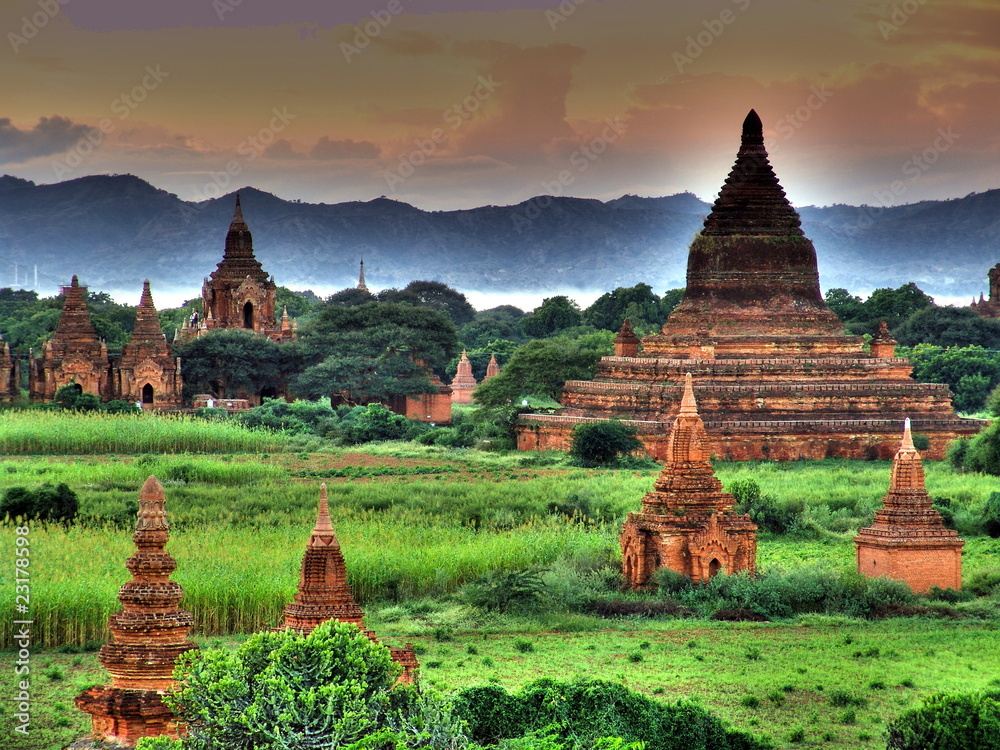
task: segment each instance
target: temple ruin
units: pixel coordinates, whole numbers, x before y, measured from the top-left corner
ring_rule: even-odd
[[[374,633],[363,625],[364,613],[355,601],[347,581],[345,562],[329,514],[327,485],[321,484],[317,519],[303,557],[298,588],[293,601],[285,607],[282,622],[278,629],[292,629],[306,635],[321,623],[331,619],[355,624],[373,641],[379,641]],[[393,660],[404,669],[399,680],[408,684],[414,682],[419,665],[411,643],[401,648],[389,647]]]
[[[134,536],[137,552],[125,563],[133,578],[121,587],[118,597],[123,609],[108,619],[112,640],[100,649],[99,661],[112,677],[111,685],[91,688],[75,698],[76,707],[93,716],[92,733],[95,740],[133,747],[141,737],[177,734],[176,719],[162,700],[163,693],[174,686],[173,674],[176,658],[197,646],[187,639],[193,620],[191,614],[178,608],[183,593],[180,585],[169,579],[176,566],[175,560],[165,549],[169,534],[163,486],[151,475],[140,490],[138,515]]]
[[[894,344],[887,334],[866,354],[861,337],[846,335],[843,325],[826,306],[820,291],[816,254],[769,163],[760,118],[751,110],[743,123],[742,142],[735,163],[701,231],[690,245],[685,296],[658,333],[638,340],[627,323],[615,339],[615,356],[601,358],[593,381],[568,381],[563,388],[562,411],[555,415],[525,415],[518,427],[518,447],[523,450],[568,449],[573,426],[587,420],[621,419],[636,428],[649,454],[660,461],[666,457],[670,417],[678,411],[684,373],[691,373],[707,432],[709,453],[735,460],[757,459],[890,458],[895,448],[898,425],[907,414],[914,417],[914,430],[928,437],[927,457],[942,459],[948,441],[977,433],[985,422],[956,417],[947,385],[915,383],[908,360],[894,355]]]
[[[733,512],[735,501],[731,494],[725,493],[711,466],[704,425],[698,413],[690,373],[685,377],[680,409],[669,436],[664,466],[652,490],[643,498],[641,512],[628,514],[620,537],[623,559],[623,576],[631,588],[645,588],[658,568],[668,568],[687,576],[696,582],[704,582],[720,572],[731,574],[742,571],[754,573],[756,558],[756,527],[747,515],[738,515]]]
[[[855,539],[858,571],[869,577],[886,577],[904,581],[917,593],[926,593],[933,587],[960,589],[962,581],[962,550],[965,544],[956,531],[946,528],[925,487],[924,471],[921,458],[913,444],[909,419],[905,421],[901,445],[893,460],[889,492],[883,497],[883,506],[876,514],[872,525],[860,530]]]

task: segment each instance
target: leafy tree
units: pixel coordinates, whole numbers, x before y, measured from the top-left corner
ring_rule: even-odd
[[[545,298],[542,304],[523,319],[522,324],[524,332],[529,336],[539,338],[551,336],[565,329],[581,325],[583,321],[583,317],[576,303],[565,296],[560,296]]]
[[[871,321],[886,321],[890,328],[893,328],[916,312],[923,309],[934,305],[933,299],[917,287],[915,283],[909,282],[896,289],[886,288],[876,289],[864,303],[864,313],[866,318]]]
[[[411,747],[432,750],[457,750],[468,744],[450,705],[435,696],[393,683],[399,668],[394,665],[386,647],[371,640],[353,624],[327,620],[305,637],[291,630],[254,634],[236,650],[210,649],[190,651],[179,659],[177,688],[167,697],[168,704],[187,721],[187,735],[167,746],[185,750],[312,750],[319,747],[370,750]]]
[[[183,361],[182,372],[186,390],[192,392],[206,392],[224,398],[258,393],[265,388],[276,388],[298,364],[292,346],[288,344],[280,346],[271,340],[240,329],[225,329],[210,332],[174,347],[174,351]]]
[[[376,301],[375,295],[366,290],[360,290],[356,288],[347,288],[333,294],[326,299],[326,304],[344,307],[352,307]]]
[[[660,303],[662,316],[664,321],[683,299],[687,288],[673,288],[665,291]]]
[[[624,319],[628,317],[633,326],[642,328],[661,325],[664,319],[660,299],[648,284],[640,283],[630,288],[620,287],[599,297],[594,303],[583,312],[583,321],[597,328],[615,331],[619,330]]]
[[[932,306],[923,308],[914,313],[892,332],[901,345],[914,346],[921,343],[947,347],[963,347],[976,345],[990,349],[1000,348],[1000,321],[985,319],[970,309],[951,306],[941,307]]]
[[[642,449],[643,445],[637,436],[637,430],[617,420],[586,422],[579,424],[573,429],[570,455],[584,466],[608,465],[616,463],[620,458]]]
[[[406,305],[376,302],[350,307],[327,304],[309,325],[300,330],[302,346],[311,365],[294,381],[295,392],[310,399],[336,393],[344,402],[355,404],[386,400],[392,396],[430,392],[431,386],[425,367],[444,375],[444,368],[457,351],[456,329],[444,312]]]
[[[404,288],[404,292],[415,296],[418,301],[413,304],[443,312],[447,314],[456,326],[460,326],[473,320],[476,312],[464,294],[440,282],[434,281],[419,281],[412,281]]]
[[[958,411],[973,412],[982,408],[990,391],[1000,383],[1000,355],[989,352],[978,346],[944,348],[928,345],[918,345],[909,352],[914,378],[921,382],[947,383],[954,394],[954,405]]]
[[[967,441],[963,440],[955,441],[962,447],[957,450],[958,454],[957,458],[965,470],[981,472],[995,476],[1000,476],[1000,420],[995,420],[977,435]]]
[[[558,399],[565,381],[575,379],[589,379],[594,376],[596,365],[601,357],[610,355],[613,350],[611,331],[575,339],[559,337],[532,341],[517,349],[500,374],[477,388],[472,397],[483,406],[499,406],[510,403],[516,403],[528,395]]]
[[[518,345],[526,342],[528,338],[523,329],[522,320],[525,316],[524,312],[514,306],[502,306],[477,313],[475,318],[461,327],[459,331],[459,340],[466,349],[483,349],[492,341],[504,340],[511,341]]]
[[[276,298],[275,307],[276,323],[280,323],[281,316],[286,308],[290,318],[298,319],[301,325],[307,316],[316,311],[324,303],[312,290],[295,291],[279,285],[276,290]]]
[[[970,750],[1000,750],[1000,692],[981,693],[939,693],[926,697],[920,706],[905,711],[888,726],[887,750]]]
[[[863,300],[859,297],[851,294],[844,288],[830,288],[826,293],[824,297],[827,307],[838,316],[842,323],[864,317]]]
[[[262,405],[238,416],[239,422],[248,427],[262,427],[302,434],[313,434],[324,436],[336,427],[338,420],[336,412],[326,403],[318,401],[306,401],[300,400],[290,403],[283,399],[265,399]]]
[[[378,358],[333,354],[318,364],[311,366],[293,380],[292,387],[296,394],[310,399],[331,398],[337,404],[357,405],[386,400],[394,396],[429,392],[432,386],[425,369],[401,352]]]

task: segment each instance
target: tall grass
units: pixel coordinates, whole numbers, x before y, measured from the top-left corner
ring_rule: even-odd
[[[284,437],[272,432],[244,428],[229,422],[211,422],[181,415],[169,415],[146,413],[136,415],[12,409],[0,411],[0,453],[11,455],[29,454],[55,455],[165,453],[203,452],[208,453],[239,452],[270,452],[280,449],[286,441]]]

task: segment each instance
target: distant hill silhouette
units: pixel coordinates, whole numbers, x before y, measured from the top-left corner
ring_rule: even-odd
[[[687,247],[710,207],[689,192],[662,198],[622,197],[611,201],[541,196],[514,206],[486,206],[468,210],[428,212],[387,198],[330,205],[286,201],[248,186],[239,190],[259,260],[281,286],[336,288],[355,285],[359,257],[364,257],[368,282],[372,287],[401,286],[414,279],[435,279],[464,291],[494,292],[565,290],[605,290],[647,282],[658,292],[684,284]],[[0,286],[11,285],[13,263],[23,271],[37,263],[42,287],[51,288],[76,274],[94,289],[135,289],[137,298],[143,278],[150,278],[154,288],[190,289],[190,298],[200,295],[201,282],[219,262],[234,202],[233,194],[201,203],[187,203],[133,175],[88,176],[48,186],[4,175],[0,185]],[[844,287],[854,292],[913,281],[930,294],[972,298],[986,288],[986,270],[1000,260],[1000,189],[947,201],[932,201],[886,209],[842,205],[799,208],[805,231],[818,248],[822,287]]]

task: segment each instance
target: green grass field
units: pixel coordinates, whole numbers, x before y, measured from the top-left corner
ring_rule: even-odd
[[[902,619],[878,622],[812,615],[765,625],[713,623],[703,620],[602,619],[570,610],[521,615],[485,613],[462,602],[460,587],[492,571],[535,569],[602,571],[621,565],[617,536],[622,519],[652,486],[657,470],[584,470],[570,467],[559,454],[495,454],[403,444],[385,444],[316,454],[280,452],[283,439],[228,427],[218,432],[201,432],[204,423],[129,417],[149,433],[126,436],[131,423],[93,418],[60,422],[42,412],[35,439],[29,422],[0,411],[0,442],[8,454],[0,463],[0,489],[64,482],[80,495],[81,513],[74,528],[31,526],[32,611],[37,665],[38,747],[59,747],[86,732],[86,722],[70,699],[88,684],[105,681],[93,653],[59,653],[57,649],[94,648],[107,638],[106,618],[119,608],[116,589],[129,578],[123,562],[135,550],[130,537],[139,486],[152,473],[164,482],[172,531],[168,549],[179,562],[174,578],[186,589],[182,606],[195,614],[197,635],[203,644],[273,626],[295,590],[301,556],[315,517],[320,482],[328,482],[332,514],[355,595],[369,612],[368,624],[390,641],[411,640],[422,650],[423,680],[444,690],[494,679],[511,688],[537,677],[593,676],[616,680],[661,698],[694,697],[735,725],[771,736],[782,748],[802,745],[789,739],[801,728],[805,744],[882,748],[884,722],[922,695],[940,689],[977,689],[999,675],[995,619]],[[848,572],[854,565],[853,533],[869,522],[889,482],[889,462],[718,463],[717,474],[727,487],[736,479],[753,478],[775,501],[799,511],[809,533],[799,537],[760,535],[758,565],[761,571],[819,565]],[[927,463],[927,485],[931,496],[949,499],[959,528],[974,526],[996,481],[979,475],[957,475],[942,463]],[[967,536],[965,577],[1000,566],[1000,540]],[[0,608],[13,612],[14,596],[10,573],[0,575]],[[14,529],[0,525],[0,549],[14,550]],[[10,644],[11,617],[0,621],[0,638]],[[0,678],[4,695],[14,688],[7,669]]]

